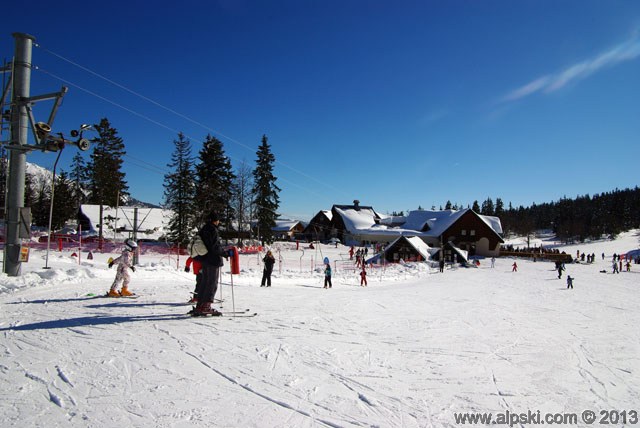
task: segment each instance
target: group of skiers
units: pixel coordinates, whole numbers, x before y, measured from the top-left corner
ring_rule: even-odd
[[[354,246],[351,246],[349,252],[350,260],[354,260],[353,259],[355,253],[356,261],[356,266],[358,267],[362,267],[364,270],[364,266],[366,263],[366,258],[368,254],[368,249],[367,247],[354,250]]]
[[[229,252],[221,245],[218,229],[220,218],[217,213],[213,212],[208,215],[204,226],[198,232],[207,250],[206,254],[188,258],[184,270],[189,273],[192,267],[196,278],[196,284],[191,303],[197,304],[191,313],[194,316],[204,316],[209,315],[218,316],[222,314],[211,306],[218,287],[219,270],[223,265],[223,258],[229,259]],[[108,297],[127,297],[135,295],[129,289],[130,278],[128,270],[136,271],[132,262],[134,253],[138,247],[136,242],[131,239],[127,239],[121,255],[115,259],[109,259],[109,268],[117,264],[116,276],[107,294]],[[262,260],[264,265],[260,287],[271,287],[271,277],[276,259],[269,249]],[[367,248],[356,250],[356,266],[361,267],[359,274],[361,286],[367,286],[367,277],[365,257],[367,253]],[[332,271],[329,260],[325,257],[324,280],[324,288],[332,288]],[[622,269],[623,257],[614,253],[612,263],[613,273],[619,273]],[[586,255],[577,251],[577,260],[584,260],[586,256],[588,263],[593,263],[596,254]],[[558,273],[558,279],[562,279],[562,273],[565,269],[563,262],[556,262],[556,269]],[[573,277],[567,276],[567,288],[573,288]],[[517,272],[518,266],[515,260],[512,265],[512,272]],[[626,262],[627,272],[631,267],[631,260],[627,257]],[[354,247],[349,250],[350,259],[353,259]],[[495,263],[495,258],[491,258],[491,268]],[[440,262],[440,271],[443,271],[444,263]],[[120,291],[117,287],[122,284]],[[606,258],[603,252],[602,259]]]

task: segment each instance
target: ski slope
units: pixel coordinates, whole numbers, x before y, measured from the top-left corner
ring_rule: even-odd
[[[259,288],[261,273],[258,255],[241,256],[241,274],[230,277],[228,264],[223,269],[220,306],[226,311],[251,309],[258,317],[187,318],[194,276],[183,271],[184,260],[144,255],[129,287],[141,296],[135,300],[95,297],[108,289],[116,273],[105,265],[110,254],[94,254],[93,261],[83,256],[81,264],[67,252],[50,254],[50,270],[42,270],[44,253],[34,252],[19,278],[0,277],[0,427],[454,427],[456,412],[511,412],[574,413],[640,409],[640,265],[632,265],[632,271],[611,275],[610,255],[638,248],[639,231],[630,231],[611,241],[560,247],[570,253],[578,251],[597,254],[595,264],[570,264],[560,281],[552,263],[518,260],[519,272],[511,272],[512,259],[497,259],[494,269],[483,259],[479,268],[448,268],[443,275],[423,264],[394,265],[368,271],[369,287],[360,287],[358,271],[334,271],[333,289],[323,289],[320,260],[347,257],[348,247],[323,246],[314,250],[277,246],[272,288]],[[573,290],[566,290],[566,274],[575,278]]]

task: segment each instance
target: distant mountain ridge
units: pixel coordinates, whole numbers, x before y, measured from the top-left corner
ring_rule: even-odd
[[[50,187],[52,179],[52,171],[39,165],[27,162],[26,165],[26,172],[31,178],[31,184],[33,192],[40,192],[41,189]],[[124,205],[132,207],[155,208],[162,208],[159,205],[141,201],[129,196]]]

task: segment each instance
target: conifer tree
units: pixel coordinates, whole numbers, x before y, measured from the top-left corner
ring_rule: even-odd
[[[31,211],[32,223],[38,226],[44,227],[48,226],[48,221],[51,197],[50,193],[51,187],[41,182],[38,188],[34,188],[33,182],[33,178],[27,173],[25,181],[25,205],[31,206]]]
[[[475,212],[478,213],[480,213],[480,208],[479,204],[477,200],[474,200],[473,204],[471,209]]]
[[[194,202],[195,190],[195,175],[191,144],[182,133],[178,133],[178,139],[173,141],[175,147],[171,157],[171,162],[167,165],[172,171],[165,175],[164,192],[165,208],[172,211],[172,215],[169,220],[168,227],[167,239],[172,242],[178,243],[183,246],[187,245],[193,228],[198,226],[195,222]]]
[[[199,216],[198,222],[201,223],[209,213],[215,211],[222,219],[221,225],[227,229],[231,229],[235,215],[232,203],[232,187],[235,176],[230,162],[224,151],[223,144],[215,137],[208,134],[198,155],[199,161],[196,167],[196,178],[195,203]]]
[[[504,203],[501,198],[496,198],[494,215],[498,217],[502,216],[504,213]]]
[[[64,170],[56,176],[55,180],[53,197],[54,199],[51,213],[52,225],[52,230],[56,230],[62,228],[69,219],[75,219],[77,212],[77,208],[73,197],[74,193],[69,180],[68,175]]]
[[[273,173],[275,157],[272,153],[266,135],[263,135],[261,144],[258,148],[256,166],[253,173],[254,177],[254,185],[253,189],[254,197],[254,204],[256,208],[256,214],[257,226],[263,245],[272,242],[274,236],[272,228],[276,226],[277,212],[279,205],[279,191],[281,190],[276,184],[277,179]]]
[[[102,205],[115,206],[120,205],[128,195],[128,186],[125,180],[125,174],[122,170],[123,157],[126,153],[123,141],[118,135],[117,130],[112,128],[107,118],[103,118],[94,128],[98,135],[94,143],[90,161],[88,165],[89,177],[89,203]]]
[[[86,201],[87,197],[85,191],[87,187],[90,176],[87,165],[81,153],[77,151],[72,160],[71,169],[69,175],[69,179],[72,183],[72,197],[77,209]]]
[[[487,198],[483,203],[481,209],[481,214],[490,216],[494,215],[494,204],[491,198]]]
[[[235,177],[233,184],[233,204],[236,215],[236,227],[239,232],[250,230],[250,221],[252,217],[252,211],[251,213],[253,195],[252,192],[252,171],[249,165],[243,160],[241,164],[236,168]]]

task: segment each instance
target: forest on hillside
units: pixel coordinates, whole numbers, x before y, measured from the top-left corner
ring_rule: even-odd
[[[623,231],[640,227],[640,188],[636,187],[632,189],[616,190],[599,194],[579,196],[574,199],[564,197],[557,201],[524,207],[514,208],[510,206],[501,213],[494,212],[488,215],[497,215],[501,220],[505,237],[512,234],[525,236],[537,230],[552,230],[559,239],[570,241],[583,241],[587,239],[596,239],[605,236],[614,236]]]

